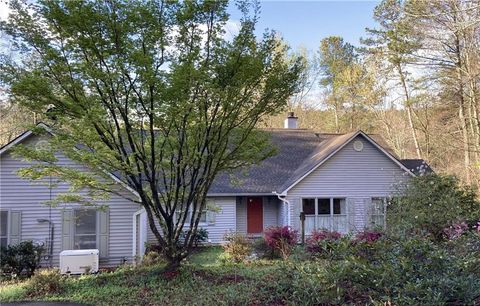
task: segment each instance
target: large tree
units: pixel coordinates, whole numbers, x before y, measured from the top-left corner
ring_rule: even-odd
[[[86,189],[90,198],[114,191],[106,179],[98,179],[104,171],[116,174],[124,183],[138,194],[138,202],[145,208],[150,227],[173,267],[189,254],[201,215],[206,205],[206,196],[216,174],[256,163],[272,153],[267,138],[254,128],[264,116],[279,111],[295,91],[302,66],[299,61],[285,61],[287,51],[273,33],[265,33],[260,41],[254,34],[259,4],[246,1],[236,4],[243,14],[238,35],[227,37],[224,28],[229,16],[226,12],[228,1],[169,1],[165,0],[125,1],[120,0],[98,1],[88,0],[70,1],[42,0],[34,4],[26,5],[14,0],[10,4],[12,12],[7,22],[1,23],[1,28],[13,41],[15,56],[1,61],[1,79],[7,87],[10,99],[33,111],[44,112],[48,107],[53,126],[52,149],[60,149],[70,157],[100,171],[91,174],[79,173],[57,165],[52,154],[29,154],[48,163],[38,164],[21,173],[32,178],[39,178],[50,175],[69,181],[78,190]],[[63,197],[62,201],[87,201],[79,195],[70,194]],[[185,239],[179,239],[186,227]],[[21,154],[29,155],[25,148]]]
[[[333,107],[335,119],[335,127],[337,134],[340,130],[339,115],[340,111],[344,105],[344,102],[340,97],[339,89],[342,76],[356,60],[356,54],[353,46],[347,42],[344,42],[343,38],[336,36],[330,36],[321,40],[319,54],[319,67],[322,77],[320,80],[320,84],[328,91],[327,100],[327,104]]]

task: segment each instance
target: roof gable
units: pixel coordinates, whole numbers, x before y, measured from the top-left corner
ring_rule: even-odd
[[[0,149],[0,158],[5,153],[14,147],[14,146],[22,143],[35,134],[33,130],[27,130],[2,147]],[[112,173],[102,169],[100,169],[117,183],[121,185],[136,197],[139,197],[138,193],[130,187],[124,182]],[[38,123],[35,127],[44,129],[49,135],[54,135],[50,127],[43,123]]]
[[[393,162],[410,175],[414,176],[414,174],[407,168],[391,153],[381,146],[364,132],[360,130],[345,134],[331,139],[320,144],[317,152],[310,156],[295,172],[293,176],[289,178],[281,188],[282,194],[286,193],[306,177],[331,158],[338,152],[352,141],[359,136],[363,137]]]
[[[34,134],[33,130],[27,130],[18,136],[8,143],[1,147],[0,148],[0,156],[12,148],[16,145],[21,143],[32,135]],[[46,124],[42,123],[38,123],[35,127],[46,129],[44,130],[51,134],[51,130],[50,129]]]

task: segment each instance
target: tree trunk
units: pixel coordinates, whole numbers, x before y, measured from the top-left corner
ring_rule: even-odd
[[[462,132],[463,143],[464,159],[465,179],[467,184],[471,184],[470,161],[470,144],[468,133],[467,121],[465,117],[465,98],[464,93],[463,72],[462,74],[463,65],[461,43],[458,34],[456,34],[455,39],[456,73],[457,88],[457,92],[459,100],[459,116],[460,124]]]
[[[405,97],[405,102],[407,117],[413,140],[415,148],[417,158],[421,159],[421,150],[419,144],[418,138],[413,120],[412,111],[410,103],[410,96],[406,82],[405,75],[399,63],[397,66],[397,70],[399,74],[401,82]]]

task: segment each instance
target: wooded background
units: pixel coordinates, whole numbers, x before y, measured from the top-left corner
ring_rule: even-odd
[[[421,0],[400,1],[396,0],[387,0],[380,3],[373,13],[379,27],[367,30],[368,36],[363,38],[359,46],[354,46],[346,42],[340,37],[326,37],[320,42],[317,50],[294,50],[303,56],[307,68],[303,75],[303,85],[301,91],[290,99],[288,110],[294,111],[299,118],[299,128],[309,128],[321,132],[342,133],[359,129],[369,133],[380,133],[400,158],[423,158],[438,172],[454,174],[468,184],[478,185],[480,175],[480,0],[439,0],[435,1]],[[0,145],[8,142],[24,130],[26,125],[41,121],[44,114],[34,114],[8,102],[8,98],[3,95],[0,104]],[[260,127],[282,127],[286,112],[281,112],[277,115],[266,118]]]

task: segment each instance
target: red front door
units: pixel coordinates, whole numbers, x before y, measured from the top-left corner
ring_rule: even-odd
[[[263,231],[263,202],[261,197],[252,197],[247,199],[247,234],[262,233]]]

